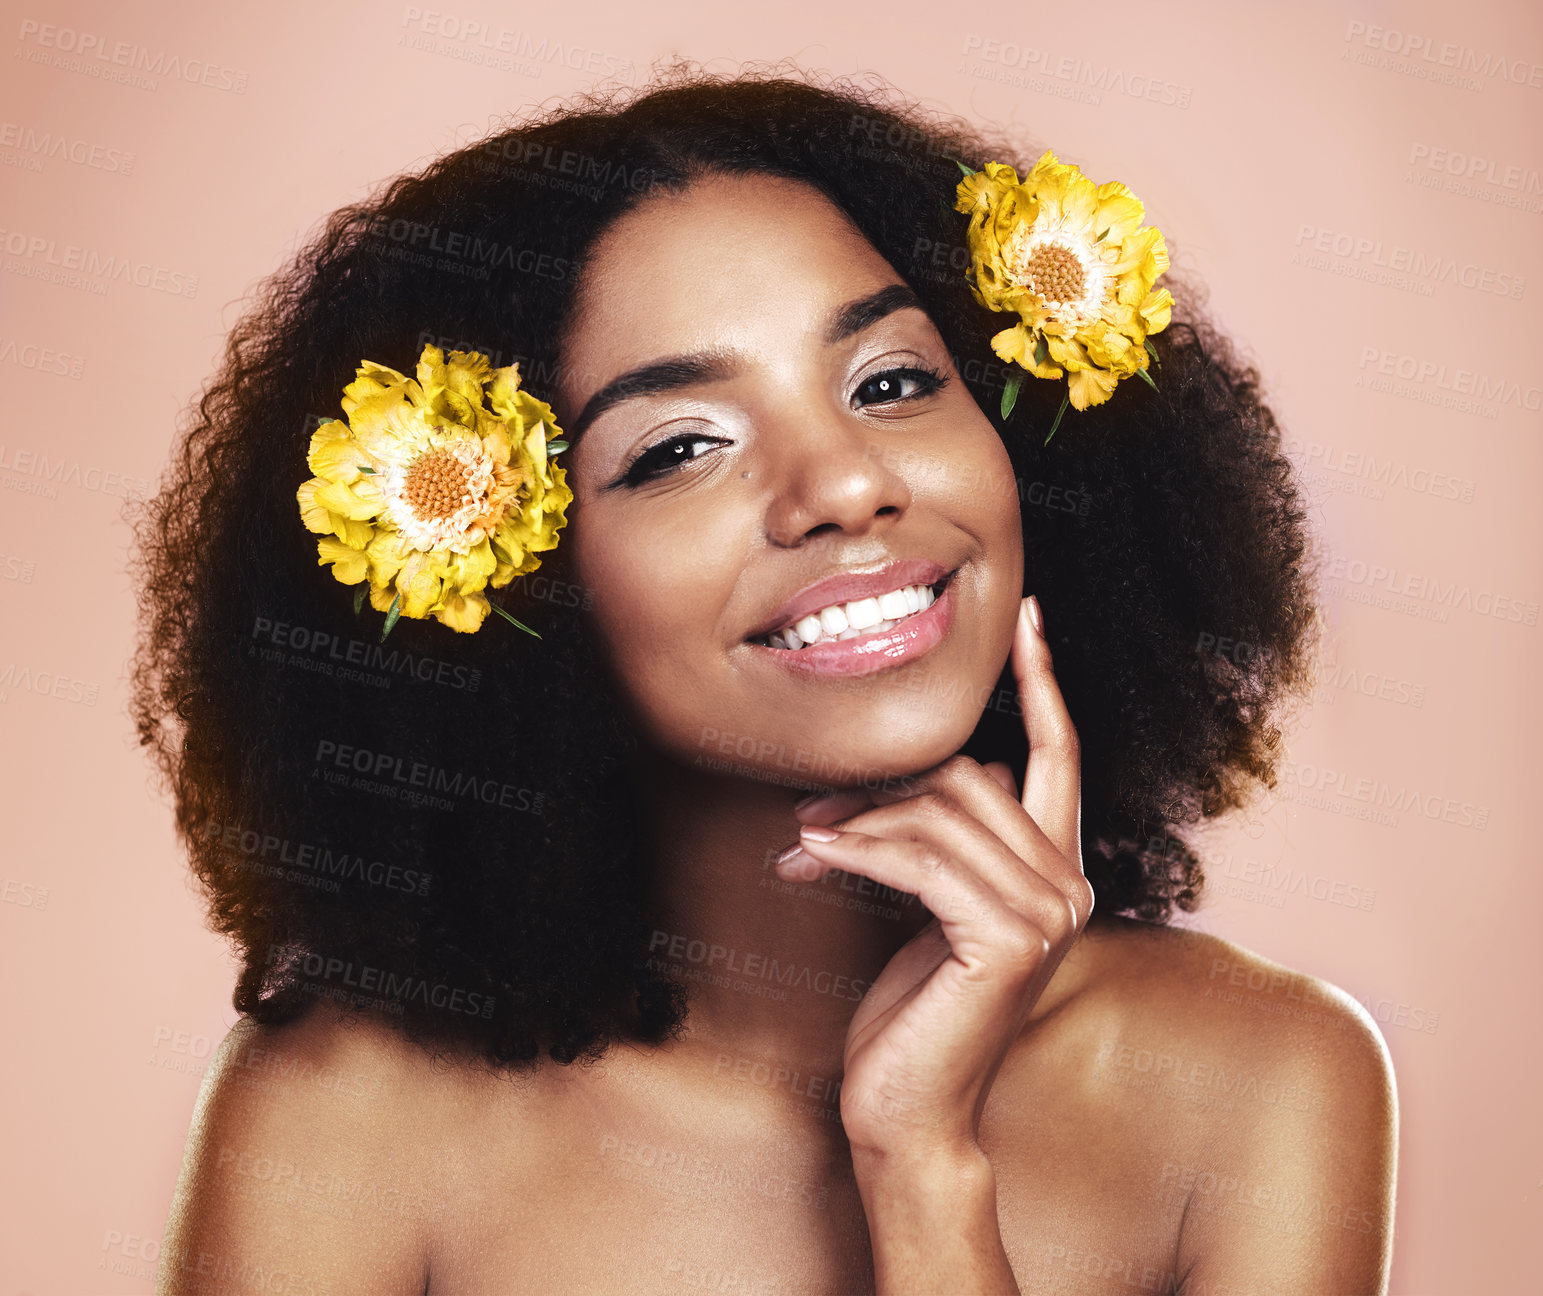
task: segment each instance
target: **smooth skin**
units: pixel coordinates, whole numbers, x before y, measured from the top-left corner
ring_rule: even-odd
[[[162,1254],[157,1292],[497,1293],[1186,1293],[1385,1293],[1392,1234],[1398,1112],[1387,1050],[1368,1014],[1343,992],[1202,933],[1095,915],[1080,856],[1078,743],[1045,640],[1027,614],[1017,487],[1000,438],[972,401],[926,312],[890,292],[900,277],[823,195],[786,178],[715,176],[649,199],[610,228],[585,266],[554,407],[576,443],[566,458],[575,499],[563,539],[593,600],[593,628],[642,741],[634,771],[658,923],[654,955],[692,988],[685,1034],[662,1047],[618,1046],[594,1067],[543,1066],[522,1081],[490,1077],[464,1059],[436,1065],[382,1024],[338,1025],[324,1006],[279,1029],[238,1022],[220,1049],[202,1089]],[[747,640],[791,593],[822,575],[922,554],[956,569],[954,629],[924,657],[843,681],[800,677]],[[1032,752],[1024,771],[959,755],[1009,662]],[[667,373],[600,410],[590,401],[623,374],[683,357]]]

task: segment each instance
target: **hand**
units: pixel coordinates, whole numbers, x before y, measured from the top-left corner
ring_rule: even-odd
[[[812,880],[834,867],[916,895],[934,917],[887,964],[861,1002],[846,1034],[840,1116],[855,1156],[907,1159],[978,1151],[979,1122],[989,1088],[1030,1011],[1090,917],[1094,900],[1081,863],[1079,743],[1054,675],[1048,645],[1031,624],[1024,605],[1010,657],[1031,747],[1020,796],[1006,763],[981,764],[958,754],[911,780],[914,792],[844,790],[795,811],[804,824],[798,853],[778,867],[786,878]],[[809,833],[834,812],[850,815],[830,824],[835,840],[820,841]]]

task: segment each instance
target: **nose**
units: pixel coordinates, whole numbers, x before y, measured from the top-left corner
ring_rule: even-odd
[[[899,520],[911,503],[911,492],[905,480],[889,463],[881,437],[859,420],[836,411],[812,413],[806,408],[767,429],[761,443],[767,447],[763,460],[778,486],[766,514],[767,537],[775,544],[791,548],[828,529],[859,535]]]

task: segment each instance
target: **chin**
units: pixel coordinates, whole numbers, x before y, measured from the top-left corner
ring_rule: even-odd
[[[745,777],[761,781],[812,787],[875,787],[897,783],[932,768],[957,753],[973,734],[975,716],[962,714],[943,730],[938,713],[913,709],[903,715],[904,727],[889,722],[883,714],[873,717],[871,723],[851,722],[827,723],[823,733],[782,731],[768,736],[765,747],[740,763]]]

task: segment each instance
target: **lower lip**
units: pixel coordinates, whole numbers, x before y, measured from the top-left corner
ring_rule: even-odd
[[[787,669],[814,676],[839,677],[862,675],[886,669],[920,657],[929,651],[945,637],[954,622],[956,572],[930,606],[886,630],[842,640],[824,641],[797,650],[783,649],[752,643],[751,647],[771,655]]]

